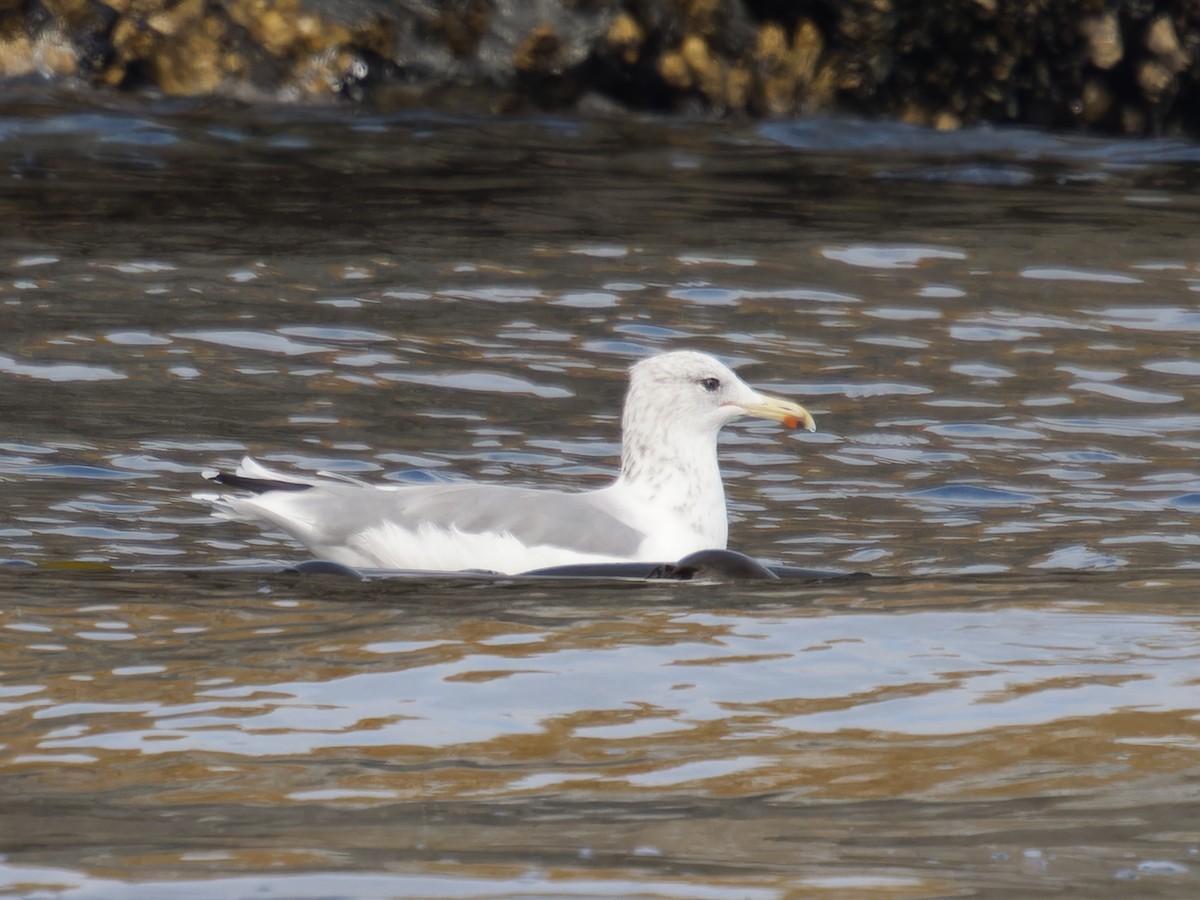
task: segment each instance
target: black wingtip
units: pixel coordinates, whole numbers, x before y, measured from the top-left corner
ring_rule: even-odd
[[[230,487],[243,489],[256,493],[263,493],[271,491],[297,491],[309,489],[312,485],[290,481],[256,478],[225,472],[213,470],[208,470],[202,473],[204,478],[215,483]]]

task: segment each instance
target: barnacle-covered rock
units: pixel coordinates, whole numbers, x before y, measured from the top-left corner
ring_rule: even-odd
[[[802,5],[755,0],[384,0],[0,0],[0,79],[65,80],[125,90],[151,87],[169,95],[218,95],[289,102],[360,102],[379,105],[470,105],[473,109],[566,108],[595,99],[634,110],[785,117],[836,109],[947,128],[982,122],[1091,127],[1115,132],[1200,132],[1200,1],[1083,0],[817,0]]]

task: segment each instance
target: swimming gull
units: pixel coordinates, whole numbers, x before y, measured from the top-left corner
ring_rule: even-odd
[[[756,392],[716,358],[693,351],[673,351],[645,359],[632,365],[622,418],[621,470],[615,482],[598,490],[574,492],[467,482],[426,485],[376,485],[332,473],[305,475],[277,472],[246,456],[233,474],[206,470],[208,480],[250,493],[196,495],[214,504],[218,517],[272,523],[304,544],[318,557],[356,568],[443,571],[480,569],[513,574],[551,566],[589,563],[674,561],[699,550],[726,548],[728,527],[725,497],[717,459],[717,435],[724,425],[743,416],[757,416],[815,431],[812,415],[797,403]]]

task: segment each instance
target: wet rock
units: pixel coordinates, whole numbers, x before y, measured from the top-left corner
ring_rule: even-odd
[[[819,68],[824,52],[824,38],[817,26],[809,18],[800,19],[791,37],[776,23],[767,23],[759,31],[755,51],[759,74],[761,110],[771,115],[784,115],[798,111],[809,111],[825,107],[831,99],[836,86],[832,77],[836,67]]]
[[[692,76],[692,82],[713,107],[722,109],[726,104],[725,78],[726,74],[724,61],[710,49],[705,39],[697,34],[690,34],[684,39],[680,52],[683,61]]]
[[[1170,17],[1161,14],[1153,20],[1147,30],[1145,43],[1150,52],[1156,55],[1163,66],[1173,73],[1178,73],[1187,67],[1188,55],[1183,49]]]
[[[607,53],[612,55],[627,66],[633,66],[638,60],[643,50],[646,34],[642,26],[629,13],[622,13],[614,19],[606,34]]]
[[[0,79],[66,79],[125,91],[151,87],[173,96],[221,95],[250,100],[471,107],[476,110],[579,107],[781,117],[840,109],[950,129],[981,122],[1012,122],[1062,127],[1077,125],[1126,132],[1200,131],[1200,3],[1082,0],[1067,4],[1038,0],[816,0],[802,5],[763,0],[242,0],[0,0]]]
[[[49,79],[73,76],[78,68],[76,53],[60,28],[43,29],[34,37],[21,33],[0,38],[0,79],[36,76]]]
[[[1115,11],[1110,10],[1098,16],[1087,17],[1080,23],[1080,32],[1085,41],[1089,59],[1092,65],[1101,70],[1109,70],[1120,62],[1124,54],[1124,49],[1119,20]]]
[[[1098,79],[1093,78],[1085,82],[1077,109],[1077,113],[1084,122],[1092,124],[1102,121],[1110,115],[1115,100],[1114,96],[1106,83]]]

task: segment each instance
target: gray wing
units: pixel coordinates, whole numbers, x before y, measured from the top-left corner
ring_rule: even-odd
[[[354,536],[385,521],[413,531],[422,525],[457,529],[466,533],[509,533],[527,546],[544,545],[615,557],[634,556],[646,533],[618,516],[600,492],[564,493],[498,485],[474,484],[451,484],[388,489],[320,481],[310,489],[292,493],[288,499],[293,509],[302,507],[321,544],[348,544]]]

